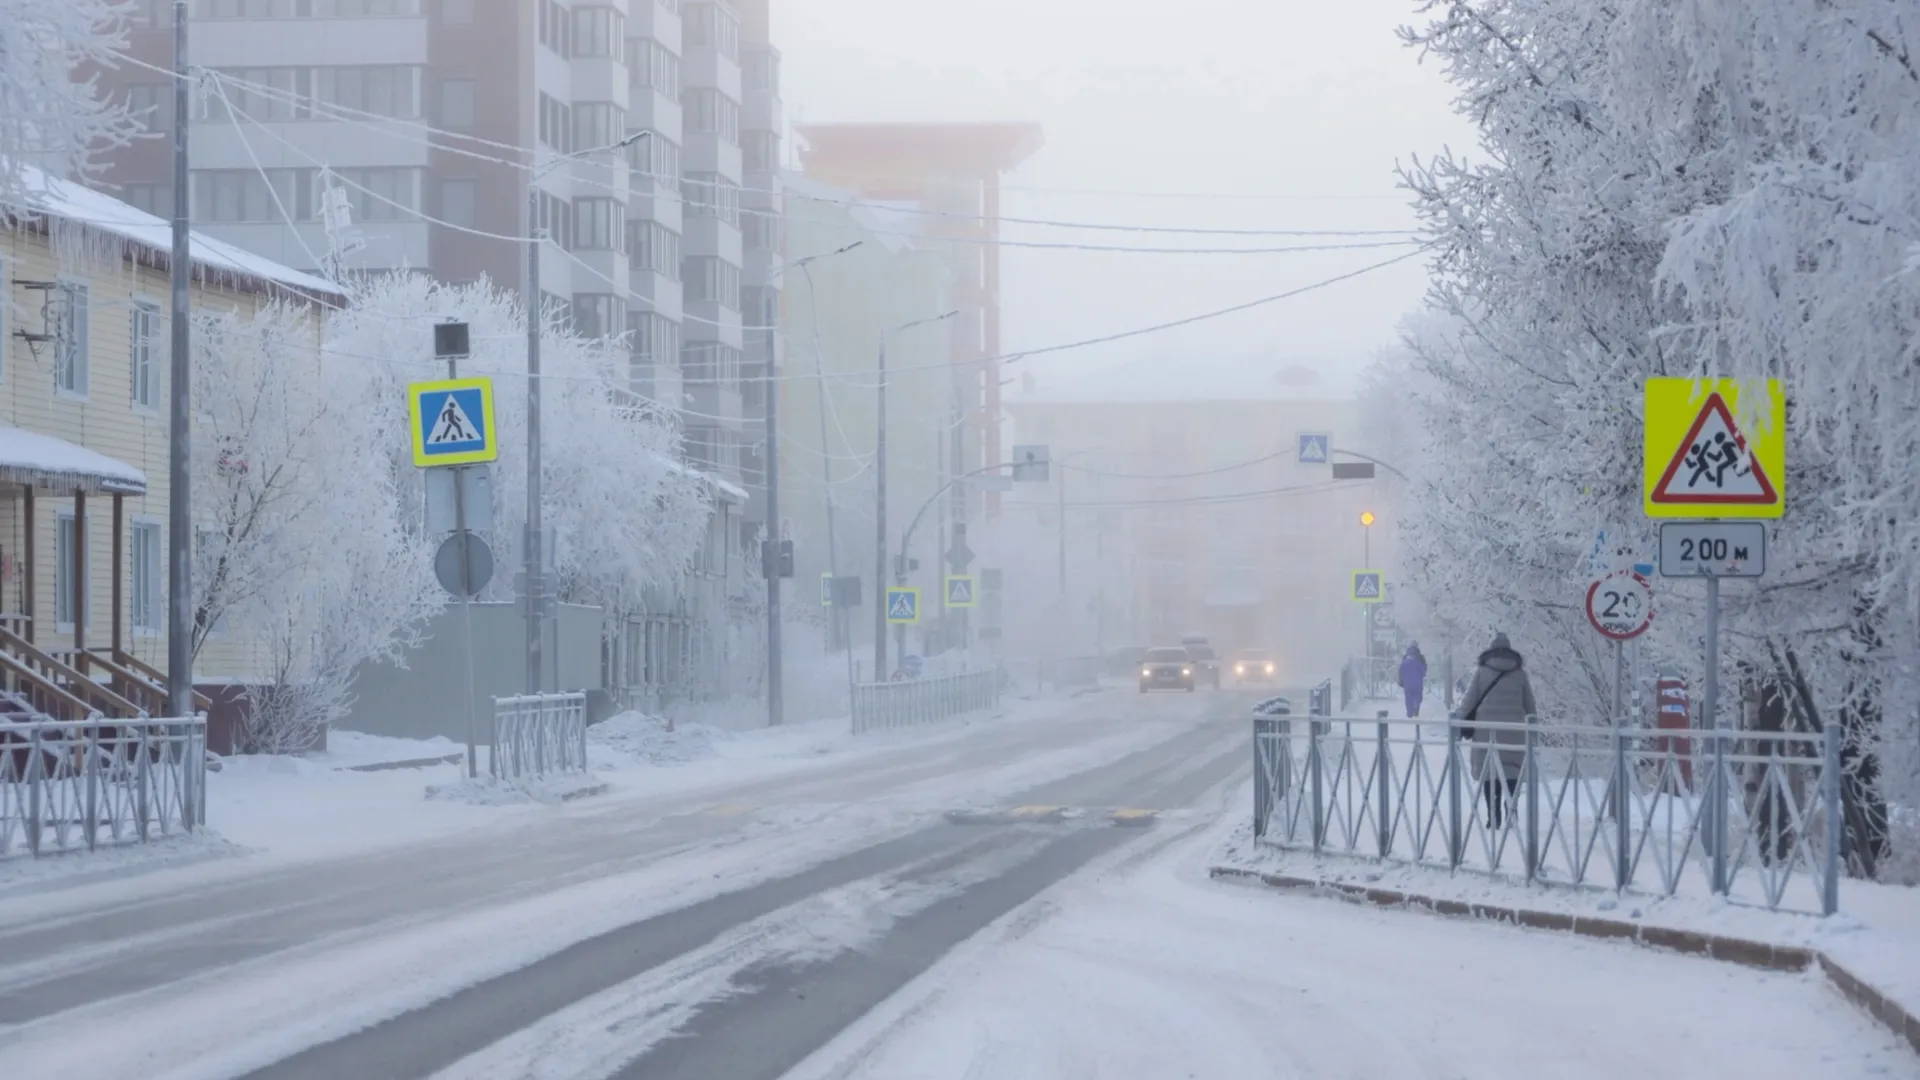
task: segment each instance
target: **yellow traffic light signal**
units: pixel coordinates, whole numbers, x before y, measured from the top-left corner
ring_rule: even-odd
[[[1360,517],[1360,523],[1364,526],[1370,526],[1375,523],[1375,515],[1370,511],[1363,511]]]

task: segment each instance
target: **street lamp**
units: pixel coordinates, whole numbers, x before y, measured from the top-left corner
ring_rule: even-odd
[[[539,270],[542,233],[539,225],[538,180],[562,164],[585,157],[622,150],[651,135],[650,131],[639,131],[615,143],[562,154],[530,170],[528,186],[528,265],[526,311],[528,339],[527,366],[528,391],[527,418],[527,503],[524,576],[527,599],[527,646],[526,691],[530,696],[541,692],[543,677],[541,614],[543,608],[541,505],[540,412],[540,357],[542,326],[541,294]]]
[[[874,678],[877,683],[886,679],[887,642],[886,563],[888,546],[887,535],[887,398],[886,347],[889,336],[918,326],[937,323],[958,315],[960,310],[954,309],[940,315],[910,321],[882,332],[878,345],[877,364],[876,475],[876,591],[875,604]]]
[[[764,390],[766,439],[766,536],[762,545],[762,571],[767,583],[768,715],[769,727],[783,724],[783,678],[779,559],[776,546],[778,542],[779,504],[778,387],[774,377],[777,373],[770,329],[768,335],[767,382]],[[807,265],[819,259],[849,251],[863,243],[855,241],[836,250],[803,257],[780,266],[769,277],[769,283],[789,268],[798,267],[808,275],[811,299],[812,284]],[[817,305],[815,301],[815,319],[817,328]]]

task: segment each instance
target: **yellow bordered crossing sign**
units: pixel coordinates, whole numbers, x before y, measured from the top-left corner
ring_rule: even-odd
[[[1786,424],[1784,392],[1780,380],[1654,378],[1646,380],[1644,402],[1643,510],[1652,518],[1746,519],[1783,517],[1785,504]]]
[[[1376,570],[1359,570],[1352,573],[1351,597],[1355,602],[1374,604],[1383,602],[1385,598],[1384,577],[1383,572]]]
[[[409,384],[407,391],[414,464],[424,468],[490,462],[498,459],[498,445],[491,380],[485,376]]]

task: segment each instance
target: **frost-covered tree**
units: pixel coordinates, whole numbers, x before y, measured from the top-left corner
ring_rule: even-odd
[[[643,609],[649,592],[664,596],[677,587],[705,536],[711,499],[702,479],[678,464],[678,438],[672,412],[629,393],[629,355],[618,342],[588,341],[550,313],[542,337],[542,517],[558,538],[553,560],[559,599],[602,606],[613,623]],[[482,599],[512,599],[513,569],[523,561],[521,538],[526,506],[526,400],[524,313],[514,298],[483,283],[450,287],[418,275],[381,275],[356,284],[351,307],[328,320],[326,354],[330,364],[364,371],[385,401],[403,405],[406,383],[446,377],[445,364],[432,358],[432,324],[448,320],[468,323],[472,355],[459,361],[459,374],[492,376],[500,452],[493,474],[496,574]],[[404,517],[417,529],[423,489],[398,426],[378,441],[402,479]]]
[[[137,129],[123,110],[105,100],[95,77],[80,72],[113,62],[113,54],[125,44],[125,21],[133,5],[117,0],[0,0],[0,195],[16,194],[22,181],[21,165],[36,165],[56,175],[74,176],[84,172],[91,153],[107,146],[123,145]]]
[[[1789,516],[1773,527],[1769,576],[1756,590],[1728,590],[1729,671],[1790,700],[1798,723],[1838,723],[1848,735],[1850,854],[1867,871],[1884,850],[1880,792],[1920,788],[1920,473],[1920,367],[1915,364],[1920,176],[1915,148],[1920,71],[1902,6],[1864,0],[1784,0],[1763,4],[1582,3],[1577,0],[1433,0],[1407,40],[1444,64],[1483,140],[1474,161],[1448,155],[1406,170],[1438,255],[1431,308],[1382,372],[1415,475],[1406,513],[1410,577],[1440,616],[1462,627],[1503,627],[1526,641],[1561,710],[1590,717],[1603,692],[1594,637],[1578,620],[1579,591],[1594,557],[1648,558],[1652,529],[1639,512],[1639,385],[1648,376],[1778,377],[1788,386]],[[1646,649],[1697,674],[1700,654],[1697,592],[1670,584]]]
[[[249,749],[272,752],[303,748],[317,727],[338,719],[350,705],[353,676],[363,662],[394,657],[414,641],[442,600],[430,573],[425,541],[402,521],[400,481],[390,448],[394,429],[404,430],[404,405],[363,365],[342,364],[323,355],[317,318],[311,310],[276,306],[249,318],[228,314],[202,316],[196,329],[194,451],[196,524],[193,647],[196,657],[213,641],[245,650],[259,670],[250,688]]]

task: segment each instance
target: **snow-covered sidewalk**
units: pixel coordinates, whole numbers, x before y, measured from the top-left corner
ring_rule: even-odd
[[[1901,1043],[1814,979],[1509,927],[1421,917],[1209,881],[1207,864],[1222,836],[1217,825],[1159,849],[1130,850],[1007,917],[790,1073],[789,1080],[959,1080],[966,1077],[1048,1080],[1061,1076],[1199,1078],[1471,1076],[1479,1078],[1916,1075],[1915,1063]]]

